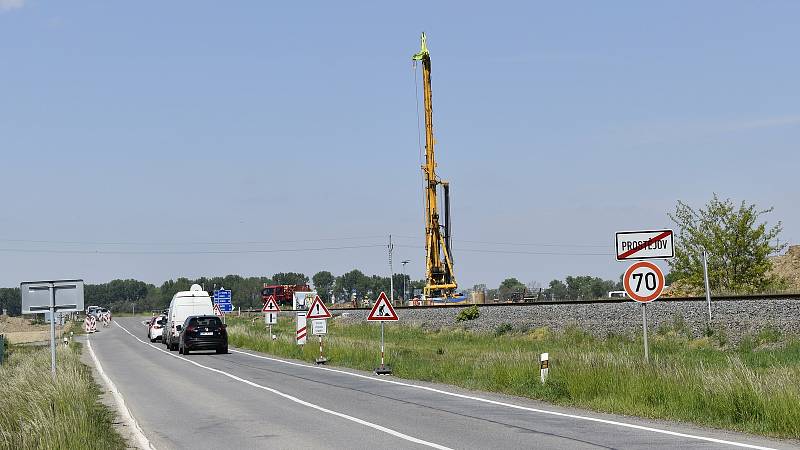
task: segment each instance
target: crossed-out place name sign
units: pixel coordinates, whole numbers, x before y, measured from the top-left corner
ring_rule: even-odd
[[[656,259],[666,259],[674,257],[674,248],[673,231],[668,229],[662,230],[640,231],[625,231],[616,233],[616,257],[617,261],[633,260]]]

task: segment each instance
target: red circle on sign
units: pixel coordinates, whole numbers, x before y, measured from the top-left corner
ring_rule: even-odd
[[[633,264],[627,269],[623,278],[623,282],[625,290],[630,297],[635,301],[645,303],[650,302],[658,298],[664,289],[665,281],[663,273],[657,265],[648,261],[641,261]],[[648,269],[655,273],[656,281],[656,289],[649,294],[643,296],[637,294],[630,285],[633,272],[643,267]]]

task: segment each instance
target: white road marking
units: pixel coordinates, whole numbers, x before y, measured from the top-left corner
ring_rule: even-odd
[[[453,450],[448,447],[414,437],[386,427],[336,411],[311,403],[269,387],[261,385],[221,370],[200,364],[189,359],[160,348],[143,340],[136,336],[117,322],[114,321],[119,327],[135,339],[144,344],[154,349],[202,368],[225,376],[248,385],[267,391],[296,403],[372,428],[399,438],[422,445],[442,450]]]
[[[140,448],[146,450],[155,450],[145,435],[137,422],[126,405],[124,399],[110,378],[105,373],[91,345],[91,340],[87,338],[87,347],[97,370],[111,392],[117,403],[122,414],[122,419],[125,421],[132,432]]]
[[[763,450],[777,450],[773,448],[695,435],[639,425],[592,417],[565,413],[528,407],[479,397],[456,393],[430,387],[411,384],[393,380],[364,375],[326,367],[314,366],[255,354],[236,350],[228,350],[232,352],[248,355],[252,357],[315,370],[321,370],[333,372],[369,380],[397,385],[475,401],[500,406],[537,413],[569,418],[594,422],[679,437],[692,439],[744,448]]]

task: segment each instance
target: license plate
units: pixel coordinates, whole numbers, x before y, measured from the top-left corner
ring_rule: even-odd
[[[213,332],[201,332],[200,335],[203,336],[208,336],[213,335]]]

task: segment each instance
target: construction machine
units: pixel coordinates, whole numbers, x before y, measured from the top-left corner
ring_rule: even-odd
[[[434,148],[435,141],[433,133],[432,112],[431,68],[430,54],[427,48],[425,32],[421,34],[421,50],[412,57],[413,63],[421,62],[422,72],[424,104],[425,138],[425,163],[422,167],[424,181],[425,213],[425,220],[426,284],[423,291],[427,299],[438,298],[445,299],[453,297],[457,286],[453,270],[453,261],[451,247],[450,200],[449,183],[439,178],[436,173],[436,166]],[[442,209],[443,215],[443,223],[440,222],[439,205],[439,185],[442,189],[443,201]]]

